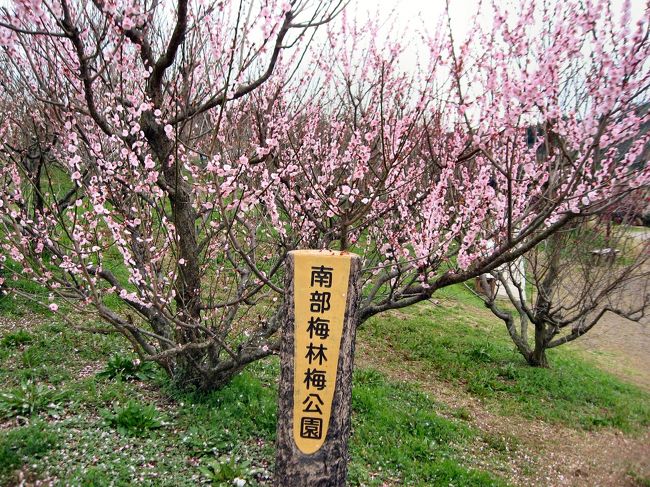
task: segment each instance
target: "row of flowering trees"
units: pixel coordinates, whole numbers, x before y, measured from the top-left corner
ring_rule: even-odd
[[[34,280],[47,292],[30,296],[55,309],[63,303],[76,314],[97,316],[123,334],[143,358],[157,362],[180,381],[208,389],[221,385],[247,364],[277,351],[276,333],[286,314],[284,263],[288,251],[298,248],[338,248],[361,253],[364,265],[359,323],[386,310],[405,307],[430,298],[438,289],[490,271],[518,257],[578,216],[590,215],[648,183],[649,170],[638,161],[649,136],[640,130],[649,114],[640,110],[650,87],[648,22],[631,18],[629,3],[614,16],[607,1],[523,2],[518,10],[490,6],[491,25],[476,21],[463,40],[444,27],[418,38],[426,55],[416,66],[403,63],[404,48],[372,22],[359,24],[346,13],[343,2],[255,1],[16,0],[0,19],[0,133],[0,242],[6,291],[27,294],[21,280]]]

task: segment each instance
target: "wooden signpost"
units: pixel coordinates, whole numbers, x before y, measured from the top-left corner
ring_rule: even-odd
[[[360,257],[348,252],[301,250],[291,252],[288,259],[287,286],[288,315],[282,331],[281,366],[277,436],[276,485],[285,487],[294,486],[344,486],[347,473],[347,443],[350,431],[350,409],[354,347],[359,290]]]

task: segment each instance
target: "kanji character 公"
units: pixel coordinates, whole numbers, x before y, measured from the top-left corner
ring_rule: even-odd
[[[322,411],[320,407],[324,404],[319,394],[315,393],[310,393],[307,397],[302,403],[307,405],[303,410],[303,412],[314,412],[322,415]]]

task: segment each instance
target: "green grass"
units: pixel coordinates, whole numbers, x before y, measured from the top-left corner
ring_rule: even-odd
[[[3,285],[7,288],[9,287],[31,295],[43,300],[47,300],[47,293],[39,284],[29,279],[22,277],[22,266],[11,259],[8,259],[0,265],[0,273],[6,280]],[[47,309],[32,300],[18,298],[12,294],[8,294],[3,290],[0,294],[0,316],[21,316],[27,313],[41,313]],[[14,277],[20,277],[15,280]]]
[[[277,409],[277,381],[279,366],[277,358],[254,364],[225,387],[209,394],[178,391],[162,374],[129,381],[100,372],[121,344],[112,336],[89,336],[55,323],[46,323],[29,330],[31,342],[16,348],[12,342],[3,347],[9,358],[0,370],[1,392],[15,392],[27,370],[21,354],[34,347],[37,359],[31,364],[37,369],[58,369],[56,391],[66,395],[54,418],[47,410],[34,409],[29,426],[8,428],[2,435],[2,466],[0,484],[16,482],[15,470],[25,465],[33,478],[58,479],[74,485],[174,485],[193,485],[210,480],[216,485],[231,485],[234,477],[244,478],[251,486],[271,484]],[[461,451],[481,435],[462,419],[441,417],[441,407],[414,386],[390,381],[377,371],[362,370],[355,373],[353,399],[353,431],[351,443],[350,485],[381,485],[385,482],[401,485],[502,485],[498,478],[473,469],[461,459]],[[53,373],[44,373],[35,384],[43,392],[52,385]],[[78,377],[83,367],[94,364],[95,373]]]
[[[188,486],[210,481],[215,485],[231,485],[234,477],[244,478],[250,486],[270,484],[273,470],[279,365],[277,358],[255,363],[225,387],[210,394],[178,390],[161,372],[141,374],[130,356],[123,355],[128,346],[120,336],[83,334],[46,316],[40,324],[2,332],[0,343],[0,393],[18,394],[27,382],[35,389],[35,409],[28,412],[23,426],[14,418],[4,420],[0,434],[0,485],[16,483],[16,469],[24,467],[31,477],[76,485],[151,485]],[[552,369],[531,369],[516,353],[496,321],[480,309],[480,301],[460,288],[449,288],[435,297],[441,301],[440,306],[423,305],[371,319],[359,333],[358,340],[384,358],[386,370],[413,368],[463,387],[497,412],[540,418],[581,428],[618,427],[627,432],[650,422],[648,395],[600,371],[567,350],[558,350],[550,356]],[[517,438],[481,432],[470,423],[471,413],[463,408],[451,409],[430,399],[423,384],[394,381],[379,371],[365,368],[354,373],[349,475],[349,485],[492,486],[505,485],[495,464],[520,449]],[[61,395],[54,413],[37,400],[51,390]],[[485,448],[479,459],[467,453],[478,444]]]
[[[0,393],[0,418],[11,418],[16,416],[23,418],[28,418],[42,412],[57,414],[60,407],[60,403],[65,399],[65,395],[59,391],[41,384],[36,384],[32,382],[22,382],[20,386],[5,390]]]
[[[146,380],[155,377],[157,372],[156,365],[152,362],[142,362],[134,356],[121,354],[114,354],[108,361],[105,368],[96,376],[102,378],[125,380]]]
[[[628,225],[630,226],[626,226],[626,231],[633,234],[642,234],[648,232],[649,228],[650,227]]]
[[[32,461],[40,458],[54,447],[60,439],[52,430],[52,428],[46,423],[41,421],[37,421],[28,426],[20,427],[0,432],[0,480],[14,469],[18,468],[22,465],[24,461]]]
[[[153,404],[144,404],[130,400],[123,406],[117,405],[113,411],[106,410],[102,411],[102,415],[106,423],[117,430],[121,435],[140,436],[146,436],[152,430],[157,429],[163,426],[162,418]]]
[[[349,481],[351,485],[382,485],[386,482],[393,481],[400,485],[447,485],[490,486],[505,485],[500,481],[485,473],[475,471],[459,464],[457,457],[460,450],[476,436],[476,432],[461,422],[448,420],[439,415],[440,408],[425,394],[412,385],[387,381],[383,375],[373,370],[361,370],[355,374],[353,393],[353,432],[351,443],[352,462],[350,466]]]
[[[640,487],[650,487],[650,477],[637,474],[634,470],[630,470],[629,472],[628,470],[628,475],[634,483],[633,485]]]
[[[568,349],[557,349],[549,351],[550,369],[531,368],[515,350],[500,322],[486,312],[481,314],[477,308],[481,302],[456,286],[446,291],[439,306],[420,305],[406,312],[394,312],[369,320],[360,332],[359,340],[368,340],[377,348],[387,350],[386,355],[398,365],[402,360],[415,361],[415,365],[446,381],[461,385],[471,394],[487,399],[494,408],[504,414],[515,414],[583,428],[616,427],[627,433],[650,423],[650,395],[600,370]],[[455,299],[449,299],[455,292]]]
[[[20,329],[16,331],[5,334],[0,341],[0,346],[10,348],[15,348],[31,343],[33,339],[32,335],[25,330]]]
[[[71,379],[87,364],[99,360],[107,362],[110,355],[126,347],[125,340],[119,335],[104,336],[76,331],[66,324],[62,324],[52,320],[48,312],[36,316],[42,316],[43,323],[35,329],[6,332],[0,346],[0,383],[15,386],[27,381],[46,382],[52,386]],[[23,341],[18,347],[15,343],[14,337],[30,335],[29,341]],[[28,311],[21,305],[14,309],[15,316],[20,316]],[[4,339],[8,339],[6,344]]]
[[[174,398],[181,406],[177,423],[185,428],[184,442],[196,454],[214,453],[221,454],[229,452],[248,440],[258,438],[266,442],[273,442],[275,438],[275,428],[277,409],[276,385],[274,379],[277,369],[275,363],[258,364],[254,368],[255,376],[248,372],[238,375],[225,387],[209,394],[177,392],[171,389]]]

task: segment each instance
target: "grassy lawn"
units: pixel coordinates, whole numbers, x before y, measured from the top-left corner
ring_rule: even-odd
[[[502,414],[513,414],[560,423],[576,428],[613,427],[630,433],[640,426],[650,425],[650,398],[647,393],[602,371],[586,361],[575,351],[562,347],[548,351],[551,368],[541,369],[528,366],[510,341],[502,324],[487,311],[481,309],[481,302],[462,287],[458,286],[447,289],[439,296],[438,305],[422,304],[406,311],[394,311],[370,320],[360,332],[358,340],[370,342],[372,348],[383,351],[387,367],[399,367],[403,360],[417,362],[418,367],[438,378],[464,387],[466,391],[487,401],[490,406]]]
[[[231,485],[234,478],[246,479],[248,485],[270,485],[273,471],[278,365],[277,358],[254,364],[222,390],[202,395],[175,390],[159,371],[132,363],[122,350],[125,345],[119,336],[80,333],[56,321],[54,317],[4,303],[13,317],[0,326],[0,482],[11,486],[21,478],[84,486],[103,485]],[[529,369],[512,349],[501,329],[488,319],[471,296],[458,289],[444,292],[439,306],[423,305],[370,320],[359,333],[359,339],[385,359],[381,369],[361,368],[355,372],[353,396],[353,429],[349,481],[351,485],[394,485],[495,486],[508,484],[482,462],[473,462],[466,453],[478,440],[494,453],[507,454],[508,444],[479,430],[460,412],[434,401],[415,381],[389,379],[389,371],[408,361],[438,378],[463,387],[469,394],[483,398],[497,413],[539,418],[580,428],[616,427],[627,432],[650,423],[650,402],[647,395],[595,369],[569,352],[560,350],[550,356],[552,370]],[[5,324],[26,322],[21,327]]]

